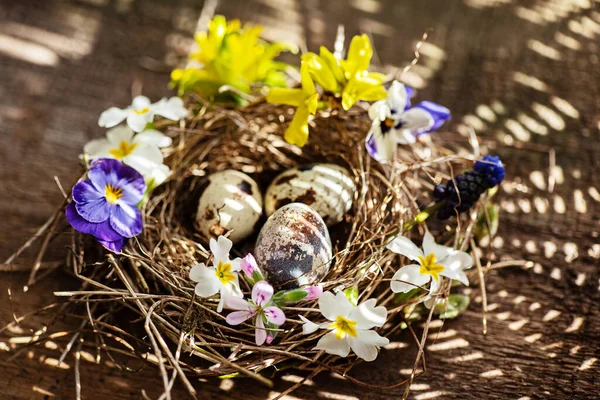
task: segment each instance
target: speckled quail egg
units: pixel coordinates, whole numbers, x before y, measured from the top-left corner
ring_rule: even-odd
[[[262,195],[255,181],[246,174],[233,170],[225,170],[212,174],[208,178],[209,182],[200,197],[196,217],[196,228],[207,237],[217,237],[231,231],[229,237],[234,243],[243,240],[252,234],[259,219],[262,214]]]
[[[315,210],[303,203],[293,203],[282,207],[270,216],[259,233],[254,254],[258,264],[269,282],[278,288],[289,288],[312,284],[324,277],[329,270],[332,259],[332,249],[330,237],[325,223]]]
[[[333,164],[312,164],[305,166],[291,169],[284,172],[275,178],[267,190],[265,198],[265,207],[266,215],[270,216],[278,209],[287,204],[297,202],[309,205],[322,217],[328,227],[341,221],[351,207],[356,187],[348,171],[343,167]]]

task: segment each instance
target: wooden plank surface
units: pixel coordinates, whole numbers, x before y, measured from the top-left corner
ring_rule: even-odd
[[[499,257],[534,260],[535,267],[526,271],[513,269],[494,272],[488,277],[489,335],[481,335],[481,306],[476,301],[465,315],[434,330],[427,352],[427,373],[414,384],[411,399],[490,399],[595,399],[599,397],[600,319],[599,303],[600,213],[600,70],[599,66],[600,8],[594,1],[476,0],[309,0],[222,0],[217,12],[266,25],[266,37],[296,41],[315,51],[320,44],[332,45],[338,23],[344,24],[348,35],[364,31],[372,35],[380,67],[404,66],[412,57],[412,48],[425,29],[433,28],[420,63],[405,79],[419,88],[418,99],[433,99],[453,110],[452,130],[461,132],[468,123],[476,129],[485,151],[496,152],[506,160],[508,181],[503,187],[501,237],[494,244]],[[66,188],[78,177],[77,158],[84,143],[104,133],[96,124],[99,113],[113,104],[127,104],[132,92],[140,89],[153,99],[167,94],[169,64],[186,52],[203,2],[155,0],[134,1],[80,0],[15,2],[2,0],[0,4],[0,133],[0,255],[3,260],[46,220],[63,198],[52,178],[56,175]],[[74,358],[67,358],[68,370],[52,367],[53,349],[34,349],[13,361],[9,352],[0,353],[0,372],[7,382],[0,390],[1,399],[75,398]],[[156,371],[148,367],[138,373],[123,372],[110,363],[81,360],[83,399],[139,399],[143,387],[154,399],[163,386]],[[58,272],[22,294],[26,279],[26,273],[5,273],[0,281],[0,325],[51,302],[53,290],[75,287],[76,282]],[[415,345],[409,335],[402,335],[373,364],[357,366],[352,375],[372,383],[389,384],[405,378],[407,365],[414,359]],[[297,398],[399,398],[400,390],[380,392],[362,389],[324,373],[292,394]],[[203,398],[263,399],[285,390],[300,378],[294,374],[277,379],[274,389],[261,388],[248,381],[198,383]],[[50,260],[60,260],[64,251],[60,243],[53,243]],[[33,326],[23,325],[10,335],[26,335]],[[77,324],[62,319],[57,325],[69,330]],[[178,387],[175,398],[186,398],[183,390]],[[24,265],[32,262],[32,252],[24,257]],[[556,165],[550,174],[552,157]]]

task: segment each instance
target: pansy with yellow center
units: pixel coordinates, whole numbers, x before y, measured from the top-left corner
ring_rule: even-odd
[[[98,123],[100,127],[110,128],[115,126],[126,120],[128,126],[135,132],[140,132],[144,130],[148,124],[153,122],[155,114],[171,120],[177,121],[186,117],[188,112],[183,103],[182,99],[178,97],[173,97],[169,99],[164,98],[155,103],[151,103],[150,99],[144,96],[136,96],[133,100],[131,105],[124,109],[120,109],[116,107],[112,107],[103,112],[100,116]]]
[[[319,341],[313,350],[320,350],[342,357],[347,357],[351,349],[359,357],[366,361],[374,361],[378,354],[378,347],[384,346],[390,343],[388,339],[381,336],[371,328],[383,326],[387,318],[387,311],[385,307],[376,305],[376,299],[370,299],[356,306],[351,303],[343,292],[338,292],[336,296],[329,292],[324,292],[319,299],[319,308],[321,313],[329,321],[318,324],[312,322],[303,316],[298,317],[304,322],[303,329],[303,334],[311,334],[320,328],[330,330]]]
[[[239,285],[238,273],[241,269],[241,258],[236,258],[232,260],[229,257],[229,253],[232,247],[232,241],[223,236],[219,236],[217,240],[211,238],[209,245],[214,258],[212,266],[207,266],[203,263],[195,265],[190,271],[189,275],[191,280],[197,283],[195,290],[196,295],[203,297],[210,297],[218,293],[220,294],[220,300],[217,308],[217,312],[221,312],[228,298],[232,297],[243,297]]]
[[[106,138],[92,140],[84,146],[84,153],[92,160],[103,158],[110,158],[118,160],[134,168],[144,177],[148,187],[152,189],[165,181],[169,176],[171,171],[167,166],[163,164],[163,156],[160,149],[170,146],[172,142],[171,138],[156,130],[146,130],[136,134],[129,127],[121,125],[108,131]]]
[[[436,244],[431,234],[428,230],[423,237],[423,249],[418,248],[410,239],[402,236],[397,237],[387,244],[388,249],[419,263],[407,265],[399,269],[392,277],[391,288],[394,293],[404,293],[420,287],[430,284],[428,288],[429,292],[425,299],[427,299],[437,291],[441,282],[440,275],[460,282],[468,286],[468,279],[464,271],[473,265],[473,260],[469,254],[452,248]]]

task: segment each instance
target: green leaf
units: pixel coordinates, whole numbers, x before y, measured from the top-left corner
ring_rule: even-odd
[[[350,302],[355,306],[357,306],[358,300],[358,296],[359,294],[357,285],[344,290],[343,292]]]
[[[499,217],[500,207],[496,204],[491,203],[486,205],[485,211],[484,210],[480,211],[475,224],[473,228],[473,232],[478,242],[487,236],[492,236],[496,234],[498,229],[499,223]],[[489,227],[488,222],[486,215],[486,210],[489,218]]]
[[[447,302],[439,304],[436,304],[434,311],[439,314],[440,319],[451,319],[455,318],[466,310],[470,302],[469,296],[460,294],[453,294],[448,297]]]

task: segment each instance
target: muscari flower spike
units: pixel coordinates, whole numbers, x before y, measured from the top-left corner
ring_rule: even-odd
[[[459,174],[450,181],[444,184],[437,185],[434,190],[433,194],[436,199],[444,202],[437,213],[438,218],[444,220],[457,213],[462,213],[468,211],[478,200],[485,191],[496,186],[501,183],[505,175],[505,168],[499,157],[489,155],[476,162],[472,170]]]
[[[366,139],[366,147],[369,153],[373,158],[381,163],[386,163],[393,158],[398,144],[411,144],[416,142],[418,136],[428,133],[437,129],[446,121],[450,119],[450,111],[446,108],[433,102],[425,101],[412,106],[410,100],[414,92],[412,88],[394,80],[387,93],[387,99],[375,102],[369,109],[369,116],[373,122]]]
[[[141,233],[143,225],[142,216],[137,204],[142,200],[146,187],[144,180],[140,173],[116,160],[110,159],[101,159],[93,163],[88,173],[88,179],[78,182],[73,188],[72,194],[73,200],[66,208],[66,216],[69,223],[78,231],[92,235],[107,249],[116,252],[120,252],[127,238],[135,237]]]

